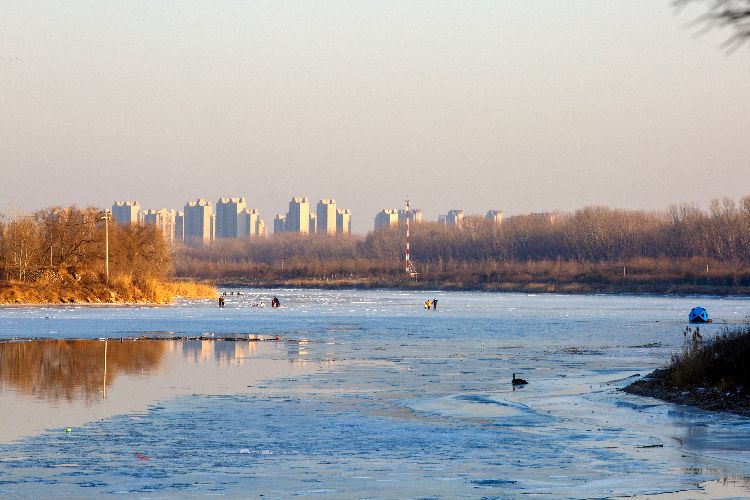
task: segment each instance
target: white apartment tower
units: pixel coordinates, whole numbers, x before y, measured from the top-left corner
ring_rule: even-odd
[[[273,224],[274,234],[279,234],[285,232],[286,218],[285,214],[279,213],[274,219]]]
[[[184,212],[180,211],[176,211],[175,217],[174,240],[180,242],[184,241]]]
[[[351,234],[351,209],[338,209],[336,217],[336,233],[346,235]]]
[[[503,215],[502,211],[498,210],[488,210],[485,216],[486,220],[496,225],[501,225],[503,220]]]
[[[116,221],[122,224],[134,224],[140,222],[140,205],[138,201],[115,201],[112,207],[112,215]]]
[[[336,226],[337,216],[336,201],[333,199],[321,199],[317,205],[317,233],[324,234],[333,235],[337,233]]]
[[[163,208],[158,210],[151,209],[146,212],[143,217],[143,222],[146,224],[150,224],[156,226],[162,233],[166,241],[172,242],[175,240],[177,212],[174,209],[170,210]]]
[[[308,234],[310,226],[310,205],[307,197],[293,197],[289,204],[289,210],[286,216],[285,227],[285,232],[289,232],[303,234]]]
[[[234,197],[232,198],[223,198],[219,199],[216,205],[216,233],[216,239],[233,238],[250,234],[244,231],[244,213],[246,209],[246,202],[244,197]]]
[[[315,214],[310,214],[309,225],[309,234],[313,234],[317,233],[317,218]]]
[[[405,226],[407,219],[411,225],[421,223],[423,219],[423,214],[421,209],[411,209],[407,211],[402,209],[398,211],[399,224],[404,225]]]
[[[376,230],[381,229],[386,229],[398,226],[399,222],[399,209],[383,209],[376,215],[375,220],[374,226]]]
[[[239,222],[238,237],[246,238],[248,237],[252,238],[265,236],[265,223],[260,217],[259,209],[255,208],[256,209],[245,209],[239,216]]]
[[[446,225],[456,227],[460,226],[463,220],[464,216],[464,210],[450,210],[446,216]]]
[[[187,244],[194,245],[199,245],[211,242],[214,234],[214,219],[213,208],[210,202],[202,198],[195,201],[188,201],[184,208],[184,240]]]

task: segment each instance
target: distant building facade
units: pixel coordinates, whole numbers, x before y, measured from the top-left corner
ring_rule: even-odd
[[[175,218],[174,239],[175,241],[184,242],[184,212],[180,211],[175,211]]]
[[[399,217],[399,224],[405,225],[407,220],[409,221],[409,224],[418,224],[422,222],[423,218],[422,209],[411,209],[409,210],[399,210],[398,219]]]
[[[337,233],[336,226],[337,216],[336,201],[333,199],[322,199],[318,202],[316,211],[317,215],[317,233],[332,235]]]
[[[376,230],[383,229],[388,229],[393,227],[397,227],[399,223],[399,210],[395,209],[383,209],[375,216],[374,226]]]
[[[312,214],[310,214],[309,225],[309,234],[316,234],[317,232],[317,219],[316,215]]]
[[[486,220],[496,225],[502,224],[503,219],[503,215],[502,211],[498,210],[488,210],[485,216]]]
[[[285,232],[304,234],[309,234],[310,222],[310,205],[307,197],[293,197],[289,204],[289,210],[286,215]]]
[[[340,235],[347,235],[351,234],[351,215],[352,213],[350,209],[338,209],[336,216],[336,233]]]
[[[538,223],[542,223],[555,224],[557,220],[557,214],[552,212],[535,212],[537,213],[521,214],[508,217],[508,222],[515,222],[524,220],[531,221]]]
[[[273,224],[273,228],[274,234],[279,234],[285,232],[286,222],[286,218],[285,214],[279,213],[274,219]]]
[[[244,237],[256,238],[265,236],[265,222],[261,219],[259,210],[256,208],[254,209],[245,209],[239,216],[239,222],[238,237]]]
[[[550,212],[538,212],[534,213],[530,213],[528,216],[535,220],[546,222],[550,224],[554,224],[557,220],[557,214]]]
[[[141,222],[140,215],[140,205],[138,201],[115,201],[112,207],[112,215],[116,221],[122,224],[135,224]]]
[[[152,209],[145,212],[143,216],[143,222],[146,224],[150,224],[156,226],[161,232],[166,240],[170,242],[175,241],[176,237],[177,213],[174,209],[170,210],[163,208],[158,210]]]
[[[445,220],[447,226],[459,227],[464,217],[464,210],[450,210],[446,216]]]
[[[191,245],[199,245],[208,243],[213,240],[214,232],[215,218],[213,212],[213,207],[210,202],[202,198],[195,201],[188,201],[184,208],[184,242]]]
[[[243,214],[246,209],[246,202],[244,197],[234,197],[232,198],[223,198],[219,199],[216,205],[216,229],[215,234],[217,239],[236,238],[245,234],[244,229],[245,222]]]

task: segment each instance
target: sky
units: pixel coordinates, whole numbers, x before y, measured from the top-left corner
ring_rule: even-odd
[[[139,200],[143,208],[181,208],[187,200],[243,195],[270,225],[276,213],[285,212],[292,195],[336,199],[340,208],[352,208],[354,232],[370,231],[375,214],[384,207],[400,208],[407,195],[431,220],[453,208],[477,215],[496,208],[508,215],[552,210],[571,211],[591,204],[633,209],[660,209],[682,201],[705,207],[711,198],[750,196],[750,44],[729,55],[721,46],[730,32],[701,33],[692,23],[702,10],[676,11],[670,0],[322,1],[28,1],[0,0],[0,212],[15,213],[59,205],[110,207],[114,200]]]

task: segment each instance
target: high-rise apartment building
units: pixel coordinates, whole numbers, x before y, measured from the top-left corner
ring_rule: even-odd
[[[399,220],[399,224],[405,225],[407,220],[408,220],[411,225],[421,223],[423,218],[423,214],[421,209],[411,209],[409,210],[399,210],[398,215]]]
[[[134,224],[140,222],[140,205],[138,201],[115,201],[112,207],[112,215],[116,221],[122,224]]]
[[[338,209],[336,217],[336,233],[346,235],[351,234],[351,209]]]
[[[189,200],[184,208],[184,240],[187,244],[194,245],[198,245],[208,243],[212,240],[214,233],[214,224],[215,220],[211,203],[202,198],[193,202]]]
[[[244,219],[243,213],[246,209],[246,202],[244,197],[234,197],[232,198],[223,198],[219,199],[216,205],[216,230],[215,234],[217,239],[234,238],[241,236],[245,236],[249,233],[244,232]]]
[[[150,224],[156,226],[162,233],[165,239],[170,242],[175,240],[177,212],[174,209],[170,210],[163,208],[158,210],[152,209],[145,212],[143,216],[143,222],[146,224]]]
[[[184,212],[180,211],[176,211],[175,216],[174,241],[184,242]]]
[[[374,226],[376,230],[381,229],[386,229],[398,226],[399,222],[399,210],[395,209],[383,209],[376,215],[375,220]]]
[[[260,217],[259,209],[255,208],[256,209],[245,209],[239,216],[239,222],[238,237],[246,238],[247,237],[261,237],[265,235],[265,223]]]
[[[286,218],[285,214],[279,213],[274,219],[273,224],[274,234],[279,234],[285,232],[286,222]]]
[[[309,223],[309,234],[315,234],[317,231],[317,219],[316,215],[312,214],[310,214]]]
[[[336,220],[337,216],[336,201],[333,199],[321,199],[317,205],[317,233],[332,235],[336,233]]]
[[[456,227],[460,226],[463,220],[464,216],[464,210],[450,210],[446,216],[446,225]]]
[[[307,197],[294,197],[289,203],[289,210],[286,215],[285,232],[290,232],[304,234],[308,234],[310,225],[310,205]]]
[[[498,210],[488,210],[485,216],[486,220],[496,225],[502,224],[503,219],[503,215],[502,211]]]

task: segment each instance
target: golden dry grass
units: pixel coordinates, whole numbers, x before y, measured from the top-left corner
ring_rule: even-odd
[[[32,304],[95,303],[136,303],[169,304],[177,297],[188,298],[214,298],[219,294],[214,286],[203,283],[183,281],[161,281],[152,279],[136,283],[131,276],[122,274],[111,277],[109,286],[100,282],[83,282],[64,279],[54,283],[37,283],[13,281],[0,282],[0,304]]]

